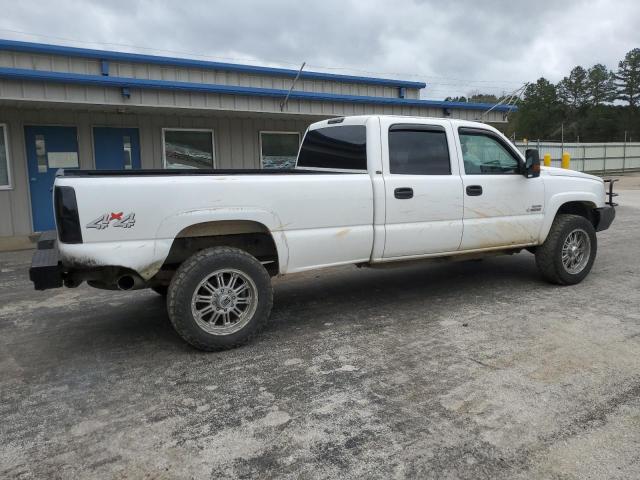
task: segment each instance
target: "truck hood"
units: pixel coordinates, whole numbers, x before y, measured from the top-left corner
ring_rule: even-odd
[[[603,182],[603,180],[599,177],[581,172],[568,169],[564,169],[555,167],[546,167],[542,166],[541,169],[542,173],[546,175],[557,176],[562,176],[582,178],[596,181]]]

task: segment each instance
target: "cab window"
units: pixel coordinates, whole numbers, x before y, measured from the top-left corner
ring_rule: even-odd
[[[366,140],[366,127],[362,125],[340,125],[340,126],[320,128],[308,131],[305,136],[298,156],[297,163],[297,168],[347,169],[367,171]]]
[[[513,153],[508,150],[499,140],[490,135],[481,133],[474,131],[466,131],[460,130],[459,135],[463,157],[465,174],[471,175],[514,174],[519,174],[520,170],[520,165],[518,160]]]
[[[389,161],[391,174],[420,175],[450,175],[451,171],[448,145],[444,128],[437,126],[429,126],[393,125],[389,132]]]

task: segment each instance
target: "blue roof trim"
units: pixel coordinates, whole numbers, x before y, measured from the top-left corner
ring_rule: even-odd
[[[288,91],[283,89],[274,89],[198,83],[166,81],[93,75],[0,67],[0,78],[33,81],[44,81],[108,87],[166,90],[174,90],[192,92],[271,97],[285,97]],[[476,110],[487,110],[494,105],[489,104],[394,98],[383,97],[360,96],[297,91],[293,90],[288,98],[318,101],[330,101],[354,103],[432,107],[440,108]],[[512,111],[517,108],[500,105],[493,110],[502,112]]]
[[[0,49],[32,53],[59,55],[140,63],[149,63],[153,64],[240,72],[251,74],[284,76],[294,78],[299,71],[289,69],[217,62],[181,58],[89,49],[56,45],[0,39]],[[352,83],[359,83],[383,86],[415,88],[420,89],[427,87],[425,83],[419,82],[369,77],[335,74],[307,71],[301,72],[301,78],[313,80],[338,81]]]

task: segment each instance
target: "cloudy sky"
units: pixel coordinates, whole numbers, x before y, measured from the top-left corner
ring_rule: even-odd
[[[248,0],[217,1],[211,0],[152,1],[120,0],[99,1],[83,0],[0,0],[0,38],[62,44],[76,46],[295,68],[306,60],[308,70],[420,80],[429,84],[423,97],[436,99],[479,91],[499,94],[516,89],[523,83],[544,76],[554,81],[561,79],[575,65],[589,66],[600,62],[613,69],[628,50],[640,46],[640,2],[636,0],[553,1],[485,0],[481,1],[389,0],[320,0],[316,1]]]

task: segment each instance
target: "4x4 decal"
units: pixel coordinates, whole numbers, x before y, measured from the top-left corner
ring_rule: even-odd
[[[112,212],[104,214],[87,224],[85,228],[94,228],[99,230],[103,230],[109,227],[110,223],[113,227],[130,228],[135,225],[135,213],[129,213],[125,216],[123,212]],[[110,222],[115,221],[114,224]]]

